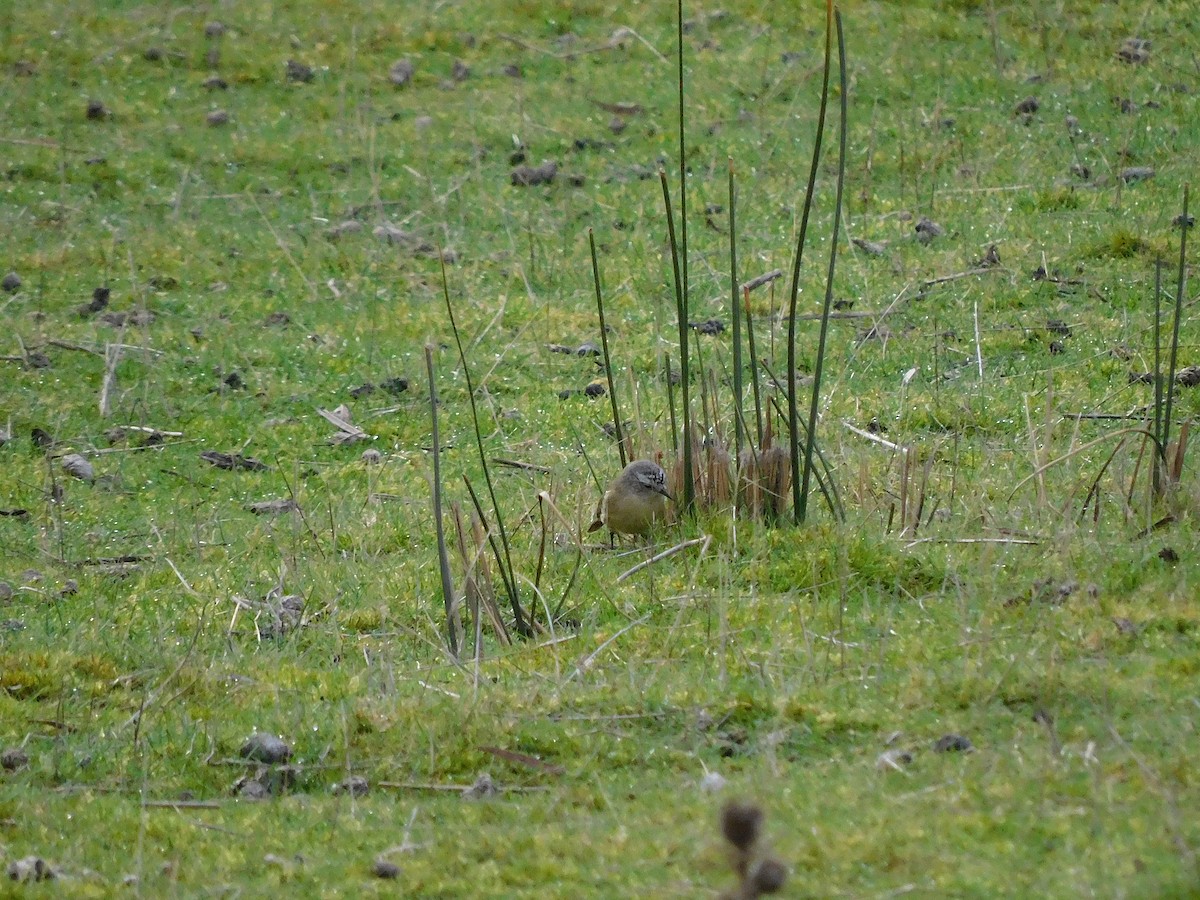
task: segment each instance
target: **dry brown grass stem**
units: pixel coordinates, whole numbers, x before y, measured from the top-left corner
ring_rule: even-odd
[[[730,506],[733,501],[732,458],[719,432],[714,430],[710,438],[702,442],[693,428],[684,438],[690,445],[690,455],[695,504],[702,509],[718,509]],[[679,498],[684,485],[685,455],[681,450],[668,474],[672,496]]]
[[[1178,484],[1181,478],[1186,453],[1191,421],[1185,420],[1179,427],[1179,438],[1168,446],[1167,451],[1169,462],[1168,474],[1172,484]]]
[[[640,562],[617,577],[617,583],[621,583],[642,570],[658,562],[669,558],[684,550],[697,545],[705,545],[700,554],[703,556],[711,542],[711,536],[705,535],[702,537],[686,540],[651,557]]]
[[[499,643],[508,647],[512,642],[496,601],[496,594],[487,553],[488,544],[480,521],[477,516],[471,516],[469,530],[464,524],[462,504],[456,501],[451,506],[457,539],[456,544],[464,570],[464,595],[471,620],[478,635],[481,611],[490,623]]]
[[[1042,541],[1033,539],[1002,537],[956,538],[945,538],[925,537],[909,541],[904,544],[904,549],[909,549],[918,545],[931,543],[936,544],[959,545],[982,544],[1021,545],[1034,546],[1040,545]]]
[[[899,451],[905,448],[901,445],[888,440],[878,435],[857,427],[847,422],[843,422],[843,427],[857,435],[894,451]]]
[[[785,510],[790,495],[792,468],[787,448],[774,442],[771,419],[767,419],[762,448],[759,452],[750,447],[744,450],[739,461],[737,485],[738,509],[746,511],[751,518],[773,521],[779,518]]]
[[[1107,441],[1117,438],[1122,438],[1129,435],[1144,435],[1154,441],[1154,437],[1151,432],[1143,428],[1126,428],[1107,434],[1081,445],[1062,455],[1041,465],[1034,471],[1018,482],[1009,493],[1007,499],[1011,500],[1023,486],[1046,470]]]

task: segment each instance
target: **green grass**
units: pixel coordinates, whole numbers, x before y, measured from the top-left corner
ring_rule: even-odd
[[[846,3],[850,111],[845,236],[888,244],[880,257],[843,243],[834,295],[886,319],[887,339],[862,338],[873,318],[832,322],[818,436],[837,477],[849,521],[773,529],[712,510],[659,536],[661,546],[705,534],[711,542],[616,581],[643,558],[589,548],[577,573],[573,539],[549,542],[539,586],[551,609],[568,593],[555,633],[502,647],[486,624],[479,663],[448,660],[431,504],[425,343],[436,344],[446,499],[470,506],[460,474],[482,487],[465,384],[444,310],[437,247],[453,249],[448,286],[473,370],[487,456],[527,461],[550,471],[494,470],[524,599],[545,619],[531,586],[539,555],[538,491],[586,528],[602,480],[618,469],[607,398],[557,397],[602,375],[592,360],[547,351],[598,339],[587,229],[595,229],[618,393],[640,454],[672,447],[662,364],[673,347],[673,291],[657,165],[677,179],[673,6],[583,2],[396,5],[243,2],[199,7],[62,1],[0,8],[0,269],[21,274],[21,289],[0,295],[0,429],[0,510],[0,569],[0,749],[22,747],[29,764],[0,774],[0,860],[44,856],[76,896],[109,896],[131,875],[146,896],[393,894],[370,866],[387,855],[407,896],[713,896],[733,883],[715,820],[727,796],[761,802],[772,851],[791,867],[788,896],[1190,896],[1199,881],[1194,754],[1200,623],[1195,453],[1171,497],[1153,503],[1139,438],[1096,440],[1139,423],[1076,415],[1142,413],[1154,390],[1127,377],[1152,368],[1154,259],[1163,255],[1172,293],[1183,187],[1200,162],[1192,5]],[[824,9],[740,0],[687,32],[691,319],[729,319],[728,235],[723,232],[728,157],[737,162],[740,280],[790,265],[816,113]],[[293,747],[294,786],[263,803],[232,796],[241,744],[255,730],[279,734]],[[836,141],[827,139],[800,293],[801,314],[818,311],[832,216]],[[752,295],[759,353],[784,374],[783,286]],[[732,415],[730,330],[692,345],[719,381],[721,415]],[[112,288],[109,312],[152,311],[153,323],[119,327],[76,312],[101,284]],[[318,410],[343,403],[374,440],[336,447]],[[508,178],[518,143],[531,163],[559,162],[554,184],[516,189]],[[273,636],[275,587],[304,598],[303,625]],[[226,472],[200,460],[204,450],[252,455],[269,470]],[[1186,293],[1179,364],[1196,364],[1195,290]],[[119,425],[174,432],[150,450],[105,435]],[[445,788],[473,783],[483,771],[509,792],[474,803]],[[385,244],[371,232],[386,221],[415,233],[431,250]],[[898,452],[860,436],[873,422],[916,460],[906,489]],[[1150,61],[1129,66],[1115,55],[1125,35],[1151,40]],[[57,460],[74,451],[95,465],[95,484],[72,479]],[[801,322],[798,367],[812,371],[817,323]],[[289,497],[304,512],[258,517],[246,504]],[[619,134],[598,102],[643,105]],[[925,285],[972,268],[994,242],[1002,262],[986,273]],[[974,753],[934,753],[932,743],[949,732],[969,737]],[[412,85],[389,84],[388,67],[403,56],[416,64]],[[399,377],[409,391],[351,396],[352,388]],[[1196,420],[1200,394],[1181,388],[1175,421]],[[928,246],[911,238],[922,215],[946,228]],[[351,773],[373,785],[361,799],[332,792]],[[311,83],[287,82],[287,59],[314,67]],[[913,751],[899,772],[877,762],[893,748]],[[227,90],[205,88],[211,48]],[[364,228],[331,241],[328,229],[351,218]],[[1152,166],[1154,178],[1124,183],[1127,166]],[[35,427],[57,439],[49,454],[30,440]],[[1041,105],[1027,120],[1013,109],[1031,94]],[[728,779],[719,793],[702,787],[706,771]],[[538,756],[550,769],[484,748]],[[183,796],[208,806],[165,808]],[[89,99],[111,112],[88,120]]]

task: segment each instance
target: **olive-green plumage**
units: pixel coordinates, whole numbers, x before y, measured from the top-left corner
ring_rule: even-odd
[[[610,484],[599,504],[589,532],[607,526],[612,534],[645,535],[656,522],[665,520],[668,501],[671,497],[666,487],[666,475],[660,466],[649,460],[636,460],[628,465]]]

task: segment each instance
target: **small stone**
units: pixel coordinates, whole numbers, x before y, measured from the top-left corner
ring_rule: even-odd
[[[314,80],[315,74],[312,67],[302,62],[293,59],[289,59],[286,64],[285,72],[287,81],[294,83],[309,83]]]
[[[201,459],[218,468],[226,470],[238,470],[265,471],[269,470],[269,466],[254,458],[236,454],[223,453],[218,451],[204,451],[199,455]]]
[[[372,229],[373,235],[388,243],[402,245],[409,245],[417,240],[413,234],[391,223],[386,222]]]
[[[377,859],[372,866],[372,873],[374,877],[382,879],[397,879],[400,873],[400,869],[398,865],[390,861],[382,859]]]
[[[104,103],[97,99],[93,99],[88,101],[86,108],[86,117],[90,120],[101,120],[109,116],[110,112]]]
[[[15,747],[6,749],[0,753],[0,767],[7,771],[15,771],[24,767],[28,764],[29,758],[26,752],[21,747]]]
[[[776,893],[783,887],[787,877],[787,869],[779,860],[768,858],[758,862],[751,870],[749,879],[751,887],[756,893],[750,896]]]
[[[499,788],[488,773],[481,773],[472,786],[464,791],[462,795],[464,800],[479,800],[491,798],[499,794]]]
[[[95,478],[94,467],[86,458],[79,454],[68,454],[60,460],[61,467],[71,475],[81,480],[92,482]]]
[[[716,335],[722,333],[725,329],[725,325],[722,321],[715,319],[711,319],[701,322],[690,322],[688,326],[703,335]]]
[[[209,112],[206,116],[206,122],[209,127],[218,127],[227,124],[230,120],[229,114],[226,110],[218,109]]]
[[[394,377],[386,380],[381,383],[381,388],[389,393],[396,395],[406,392],[409,388],[409,383],[408,379],[401,377]]]
[[[531,186],[550,183],[554,181],[558,171],[558,164],[553,161],[548,161],[538,166],[534,167],[522,165],[512,170],[510,175],[511,183],[515,186]]]
[[[246,509],[257,515],[279,515],[300,509],[297,503],[290,498],[283,498],[274,500],[254,502],[245,505]]]
[[[244,776],[234,783],[232,792],[236,795],[249,800],[259,800],[266,799],[270,793],[267,786],[256,778],[249,776]]]
[[[411,82],[414,72],[414,66],[410,59],[405,58],[397,61],[389,68],[388,78],[391,83],[397,86],[406,86]]]
[[[755,844],[758,839],[764,817],[762,809],[753,803],[730,801],[723,807],[720,817],[721,832],[727,841],[739,850],[746,851]]]
[[[370,449],[363,451],[361,458],[362,462],[367,465],[377,465],[381,463],[383,457],[380,451],[376,449]]]
[[[226,80],[219,76],[213,75],[206,79],[202,83],[202,87],[211,90],[227,90],[229,85]]]
[[[973,750],[973,744],[967,737],[956,734],[947,734],[940,738],[934,743],[933,748],[935,752],[968,752]]]
[[[1069,324],[1061,320],[1055,319],[1049,319],[1046,326],[1048,331],[1062,337],[1070,337],[1072,332]]]
[[[869,256],[882,256],[886,250],[886,243],[871,241],[859,238],[853,238],[852,243]]]
[[[1027,115],[1031,115],[1037,112],[1040,107],[1040,102],[1035,96],[1028,96],[1020,101],[1016,106],[1014,110],[1016,114]]]
[[[356,798],[366,796],[369,792],[369,782],[363,776],[353,775],[340,782],[335,786],[333,791],[336,796],[344,793]]]
[[[349,219],[332,226],[326,230],[325,235],[329,240],[336,241],[346,235],[360,233],[363,229],[363,225],[359,220]]]
[[[1176,383],[1185,387],[1194,387],[1200,384],[1200,366],[1186,366],[1176,373]]]
[[[14,592],[12,586],[6,581],[0,581],[0,602],[8,602],[13,596]]]
[[[22,284],[22,280],[18,273],[14,271],[9,271],[0,282],[0,288],[7,292],[12,293],[18,291]]]
[[[1152,167],[1136,166],[1122,169],[1119,173],[1119,177],[1126,183],[1134,183],[1154,177],[1155,171]]]
[[[213,39],[222,37],[226,31],[226,26],[221,21],[209,21],[204,27],[204,34],[206,38]]]
[[[989,245],[983,257],[977,261],[976,266],[980,268],[992,268],[1000,265],[1001,262],[997,246],[994,243]]]
[[[153,46],[149,46],[143,52],[143,58],[148,61],[153,62],[157,62],[162,60],[165,54],[161,47]]]
[[[1131,64],[1143,64],[1148,61],[1150,54],[1151,41],[1135,37],[1128,37],[1123,42],[1116,54],[1121,61]]]
[[[140,309],[126,312],[114,312],[106,313],[100,316],[100,322],[117,327],[126,325],[136,327],[147,327],[155,321],[156,315],[148,310]]]
[[[459,82],[465,81],[470,75],[470,69],[468,65],[460,59],[456,59],[453,64],[452,71],[452,77],[454,81]]]
[[[920,243],[924,244],[928,244],[935,238],[944,234],[944,228],[939,224],[926,217],[922,217],[915,226],[915,232]]]
[[[86,307],[86,312],[91,313],[98,312],[106,308],[110,300],[111,294],[110,288],[106,286],[99,286],[93,290],[92,299]]]
[[[285,762],[291,758],[293,752],[290,746],[278,737],[267,733],[255,732],[240,748],[239,755],[245,759],[271,764]]]
[[[51,866],[40,857],[29,856],[13,861],[7,868],[7,873],[10,880],[21,883],[39,882],[54,879],[56,875]]]

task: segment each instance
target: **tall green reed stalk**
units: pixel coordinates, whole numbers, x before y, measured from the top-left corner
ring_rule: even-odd
[[[496,521],[501,547],[497,548],[491,529],[487,529],[488,539],[497,563],[514,616],[514,625],[518,633],[524,636],[532,636],[533,630],[522,607],[512,562],[507,532],[496,496],[492,477],[484,449],[473,383],[460,334],[455,318],[449,292],[444,259],[440,267],[445,304],[467,386],[477,449]],[[468,480],[467,485],[481,519],[484,519],[482,508]]]

